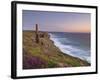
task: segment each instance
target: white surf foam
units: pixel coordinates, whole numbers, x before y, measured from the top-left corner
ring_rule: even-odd
[[[58,39],[59,38],[54,38],[54,35],[50,33],[50,38],[54,43],[54,45],[60,49],[63,53],[76,57],[77,57],[84,60],[88,61],[90,64],[90,55],[89,57],[86,53],[86,51],[79,49],[71,45],[65,45],[61,43]],[[60,37],[60,39],[61,39],[61,38]]]

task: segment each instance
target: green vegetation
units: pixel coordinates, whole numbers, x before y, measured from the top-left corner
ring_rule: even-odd
[[[40,36],[40,42],[38,43],[36,43],[35,38],[35,32],[33,31],[23,31],[23,69],[29,69],[44,68],[49,68],[64,67],[78,67],[83,66],[87,66],[91,65],[87,62],[75,57],[73,57],[69,55],[63,53],[54,45],[53,41],[50,40],[48,33],[44,32],[40,32],[38,33],[43,34],[41,38]]]

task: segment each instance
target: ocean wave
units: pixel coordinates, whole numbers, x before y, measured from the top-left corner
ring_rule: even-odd
[[[64,40],[64,38],[60,38],[54,37],[54,35],[50,33],[48,34],[50,34],[50,38],[54,43],[54,45],[60,49],[63,53],[76,57],[80,58],[80,59],[88,61],[90,64],[90,53],[89,55],[90,51],[90,50],[85,51],[76,47],[72,45],[70,40],[67,39],[67,43],[70,43],[66,45],[67,44],[63,44],[59,41],[62,39]]]

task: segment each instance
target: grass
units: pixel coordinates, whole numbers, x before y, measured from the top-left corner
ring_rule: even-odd
[[[48,34],[43,32],[39,32],[41,33],[45,33],[43,34],[47,35],[43,38],[41,38],[40,43],[37,44],[35,41],[35,32],[31,31],[23,31],[23,51],[24,49],[23,56],[24,54],[23,59],[24,59],[23,62],[23,69],[27,69],[46,68],[62,67],[78,67],[83,66],[87,66],[91,65],[89,63],[78,58],[73,57],[69,55],[63,53],[59,50],[60,49],[56,47],[50,39]],[[29,64],[28,60],[32,59],[31,60],[33,61],[31,63],[33,64]],[[42,45],[41,43],[42,40]],[[41,67],[40,65],[41,63]]]

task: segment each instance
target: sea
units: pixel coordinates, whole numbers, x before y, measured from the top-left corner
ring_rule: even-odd
[[[78,33],[64,32],[49,32],[50,38],[54,43],[54,45],[60,49],[63,53],[76,57],[80,58],[81,59],[89,62],[90,64],[91,62],[91,51],[90,53],[91,49],[91,46],[90,48],[91,44],[91,34],[89,33]]]

